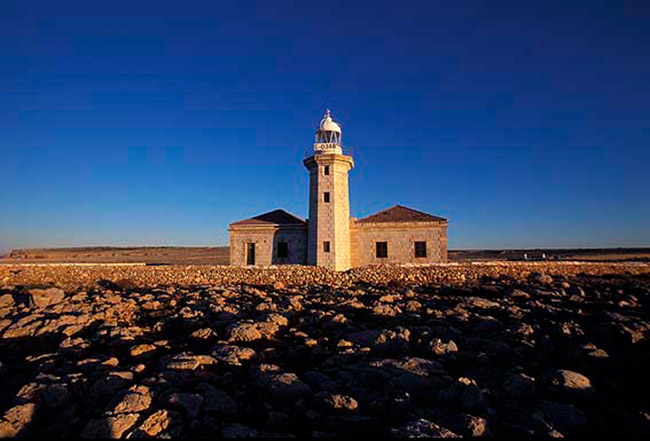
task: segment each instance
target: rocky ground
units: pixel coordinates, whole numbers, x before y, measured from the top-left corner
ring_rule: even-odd
[[[345,436],[495,436],[500,437],[619,436],[650,436],[650,265],[556,266],[514,264],[458,267],[368,268],[338,274],[316,269],[256,270],[169,268],[0,267],[0,436],[132,437]]]

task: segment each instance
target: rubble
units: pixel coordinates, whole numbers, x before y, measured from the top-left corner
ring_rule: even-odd
[[[196,267],[189,282],[190,268],[121,268],[113,275],[91,268],[61,267],[60,286],[45,286],[39,278],[55,270],[43,267],[8,274],[9,281],[0,288],[0,373],[4,381],[0,396],[0,437],[44,436],[134,438],[146,437],[269,436],[375,436],[474,437],[647,436],[650,432],[647,402],[650,380],[645,370],[650,360],[650,266],[614,266],[553,267],[529,265],[444,267],[446,272],[429,267],[361,268],[338,274],[319,269],[296,267],[268,271],[236,269],[251,279],[247,284],[236,278],[234,270]],[[68,284],[75,273],[84,286]],[[167,284],[156,277],[173,272]],[[454,283],[445,282],[455,270]],[[256,283],[274,275],[273,282]]]

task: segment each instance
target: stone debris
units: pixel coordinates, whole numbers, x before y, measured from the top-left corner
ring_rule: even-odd
[[[480,264],[418,267],[367,267],[336,274],[319,268],[293,267],[263,270],[204,267],[25,267],[13,274],[0,267],[0,333],[0,437],[45,437],[54,433],[67,437],[109,438],[176,437],[290,437],[313,436],[368,437],[647,437],[650,433],[647,399],[650,394],[650,377],[645,373],[650,360],[650,265]]]

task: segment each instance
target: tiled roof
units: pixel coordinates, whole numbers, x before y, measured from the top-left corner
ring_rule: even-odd
[[[247,219],[232,223],[231,225],[269,225],[273,224],[286,225],[306,225],[305,221],[283,210],[279,209]]]
[[[377,223],[378,222],[446,222],[447,220],[443,218],[418,211],[400,205],[396,205],[387,209],[361,219],[357,221],[362,223],[369,222]]]

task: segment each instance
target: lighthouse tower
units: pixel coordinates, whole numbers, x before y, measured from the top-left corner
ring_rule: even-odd
[[[316,132],[313,151],[309,151],[303,162],[310,174],[310,188],[307,261],[308,265],[317,265],[339,271],[349,269],[351,265],[350,250],[350,230],[348,173],[354,166],[353,158],[344,152],[341,141],[342,135],[340,126],[332,120],[330,112],[328,109]]]

